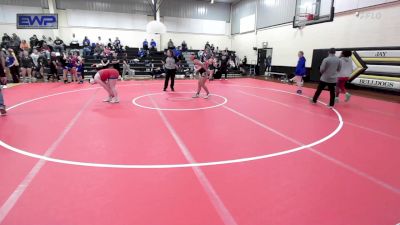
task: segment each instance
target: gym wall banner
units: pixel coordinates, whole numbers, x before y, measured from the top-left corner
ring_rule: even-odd
[[[58,14],[17,14],[17,29],[58,29]]]
[[[343,48],[337,49],[337,55],[339,56],[342,50],[349,50],[353,52],[352,58],[354,70],[350,77],[350,82],[355,85],[359,86],[382,89],[400,92],[400,47],[374,47],[372,48]],[[328,49],[316,49],[313,53],[311,80],[318,81],[320,77],[319,69],[323,59],[328,55]]]

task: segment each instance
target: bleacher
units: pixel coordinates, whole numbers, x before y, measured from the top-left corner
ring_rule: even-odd
[[[162,61],[165,57],[163,51],[154,51],[150,50],[148,55],[143,58],[138,57],[139,48],[126,48],[127,57],[130,62],[130,69],[135,71],[134,76],[139,77],[151,77],[153,68],[162,67]],[[85,59],[84,67],[85,69],[85,78],[90,78],[98,71],[90,66],[94,64],[100,63],[101,59],[96,59],[92,56],[90,56]],[[184,56],[184,58],[181,62],[181,68],[177,71],[177,75],[184,75],[184,70],[185,70],[191,67],[187,62],[187,60]],[[118,59],[122,60],[123,56],[119,53]],[[122,72],[122,61],[120,62],[121,74]],[[139,61],[134,62],[133,58]],[[132,77],[130,78],[136,78]]]

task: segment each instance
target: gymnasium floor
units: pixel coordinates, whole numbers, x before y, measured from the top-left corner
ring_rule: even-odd
[[[106,93],[99,86],[53,83],[24,84],[5,90],[6,103],[9,107],[8,116],[0,118],[0,225],[9,225],[237,225],[395,225],[400,222],[400,104],[354,96],[349,103],[340,103],[333,111],[323,104],[311,105],[306,98],[314,93],[314,89],[305,89],[304,97],[296,95],[294,86],[263,81],[249,78],[208,82],[212,95],[208,100],[191,98],[196,85],[194,80],[182,80],[176,82],[176,93],[162,93],[162,80],[119,82],[121,103],[113,105],[101,102]],[[328,93],[324,92],[320,101],[326,102]]]

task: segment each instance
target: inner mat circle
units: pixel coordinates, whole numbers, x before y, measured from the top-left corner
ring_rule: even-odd
[[[152,93],[139,96],[133,99],[132,102],[135,106],[146,109],[154,110],[173,111],[189,111],[210,109],[219,107],[224,105],[229,101],[226,97],[216,94],[210,94],[208,99],[204,99],[204,95],[201,95],[197,98],[192,98],[193,92],[162,92],[158,93]],[[172,103],[177,102],[177,105]]]

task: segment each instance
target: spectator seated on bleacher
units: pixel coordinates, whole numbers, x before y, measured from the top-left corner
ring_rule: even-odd
[[[91,55],[91,51],[92,51],[90,43],[90,41],[86,35],[82,43],[83,45],[83,57],[85,57]]]
[[[143,42],[142,48],[145,50],[148,50],[149,49],[148,44],[148,42],[146,38]]]
[[[51,50],[47,44],[45,42],[40,49],[40,52],[45,55],[47,59],[50,59],[50,56]]]
[[[101,44],[99,44],[97,43],[94,49],[94,54],[93,54],[95,59],[97,59],[101,57],[102,57],[104,49],[104,46]]]
[[[110,62],[110,61],[107,57],[103,57],[99,65],[100,65],[101,68],[107,68],[109,66]]]
[[[147,51],[146,50],[142,48],[143,49],[140,49],[139,53],[138,51],[138,56],[141,58],[145,58],[147,55]]]
[[[183,58],[182,51],[181,53],[180,46],[177,47],[179,48],[175,48],[172,50],[174,55],[178,60],[182,60]]]
[[[52,38],[50,37],[48,37],[47,40],[47,45],[50,47],[51,51],[54,51],[53,46],[54,48],[54,42]]]
[[[79,49],[79,41],[76,37],[74,33],[72,36],[72,39],[70,43],[70,48],[73,49]]]
[[[112,56],[112,52],[109,46],[106,46],[104,49],[103,53],[102,54],[103,57],[107,57],[107,58]]]
[[[106,47],[111,48],[109,49],[113,49],[113,43],[110,37],[107,42]]]
[[[120,41],[118,37],[116,37],[115,41],[113,43],[114,50],[118,53],[122,52],[122,46]]]
[[[188,49],[187,45],[185,41],[183,41],[181,45],[181,48],[183,52],[186,52]]]
[[[205,50],[210,48],[210,45],[208,41],[207,41],[204,48]]]
[[[64,51],[64,42],[58,37],[56,37],[56,40],[54,42],[54,51],[56,51],[62,54]],[[31,45],[32,47],[32,44]]]
[[[155,50],[157,45],[154,39],[151,39],[151,44],[150,42],[151,48],[151,49]]]
[[[172,40],[173,39],[169,39],[168,45],[168,49],[172,49],[171,50],[175,48],[174,44]]]

